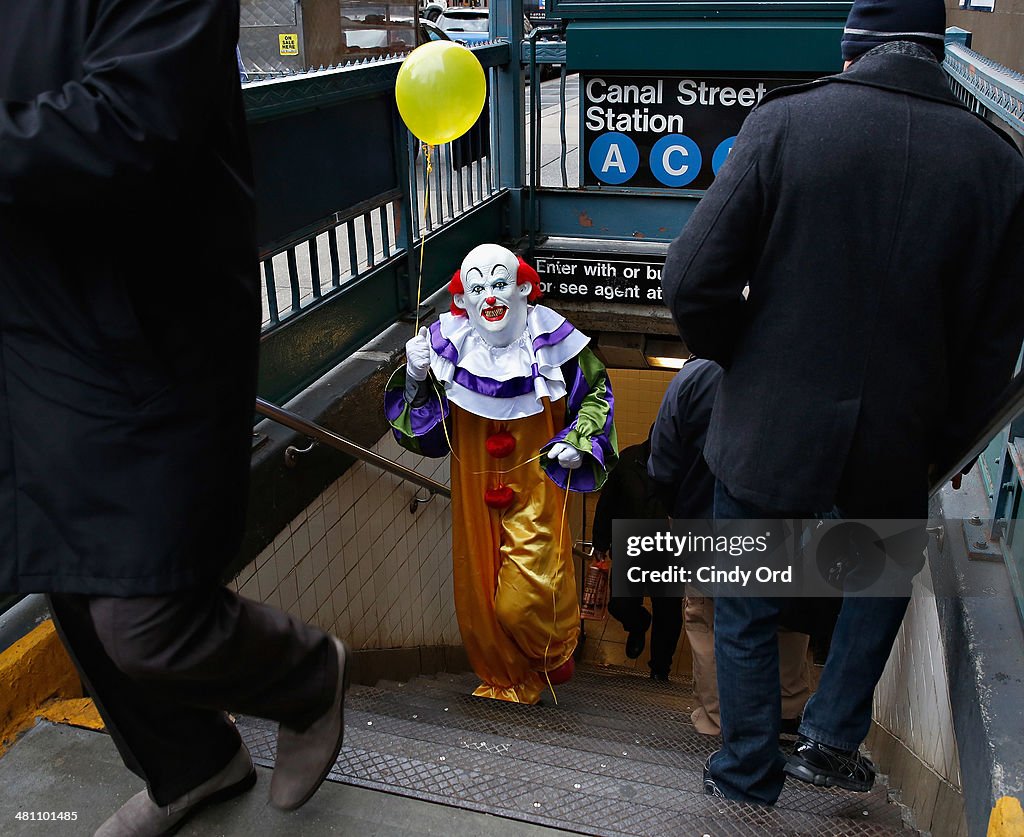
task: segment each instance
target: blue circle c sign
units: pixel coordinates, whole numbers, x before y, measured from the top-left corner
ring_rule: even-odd
[[[591,170],[598,179],[610,185],[619,185],[631,179],[637,172],[640,158],[639,151],[634,141],[623,133],[610,132],[598,136],[593,142],[589,151],[588,160]]]
[[[702,154],[693,139],[681,134],[669,134],[658,140],[654,145],[651,152],[650,165],[652,172],[659,182],[670,187],[683,187],[692,182],[699,174],[702,163]]]

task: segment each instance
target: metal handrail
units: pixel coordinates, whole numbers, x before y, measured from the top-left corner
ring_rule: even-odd
[[[452,493],[448,487],[434,480],[369,450],[295,413],[280,407],[261,398],[256,398],[256,412],[283,426],[345,453],[428,490],[432,494],[450,498]]]
[[[929,487],[929,495],[934,496],[941,488],[975,460],[986,449],[992,438],[1024,411],[1024,373],[1016,375],[1006,387],[999,407],[968,449],[956,462],[956,466],[951,468]]]

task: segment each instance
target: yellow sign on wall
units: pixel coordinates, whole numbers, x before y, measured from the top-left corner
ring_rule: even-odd
[[[297,33],[284,33],[279,35],[279,47],[280,55],[285,56],[296,56],[299,54]]]

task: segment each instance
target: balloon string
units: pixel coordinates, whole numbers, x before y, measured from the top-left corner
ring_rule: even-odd
[[[551,692],[556,706],[558,705],[557,695],[550,680],[548,669],[548,654],[557,619],[557,608],[555,594],[561,562],[563,539],[566,523],[566,516],[572,472],[570,469],[567,474],[565,494],[559,531],[559,544],[556,554],[558,558],[552,580],[551,592],[552,598],[552,618],[544,654],[544,672],[548,687]]]
[[[422,296],[422,283],[425,248],[427,233],[426,227],[428,222],[429,214],[430,190],[430,179],[433,169],[431,154],[432,146],[424,142],[422,146],[425,158],[425,192],[423,218],[423,223],[420,230],[421,236],[420,256],[417,283],[417,292],[414,334],[418,334],[419,330],[420,309]]]

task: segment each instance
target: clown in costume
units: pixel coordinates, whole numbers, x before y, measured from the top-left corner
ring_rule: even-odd
[[[566,511],[567,490],[586,492],[600,488],[617,458],[612,393],[605,369],[587,345],[589,340],[560,315],[541,305],[529,305],[541,294],[536,272],[504,247],[486,243],[469,252],[449,286],[453,299],[451,310],[407,343],[407,365],[393,377],[385,397],[385,411],[399,442],[408,449],[435,458],[451,453],[454,597],[461,634],[473,669],[483,682],[474,695],[535,704],[548,682],[563,682],[571,676],[580,620]]]

